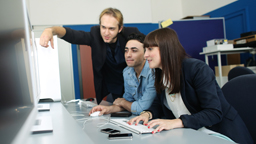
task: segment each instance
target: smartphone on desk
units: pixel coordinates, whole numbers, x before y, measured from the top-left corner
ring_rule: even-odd
[[[114,139],[132,139],[133,137],[132,133],[120,133],[118,134],[109,134],[109,137],[107,137],[111,140]]]
[[[131,112],[127,111],[121,111],[123,112],[119,112],[113,113],[112,112],[111,117],[129,117],[133,114]]]
[[[104,128],[106,129],[101,129],[101,132],[109,134],[117,134],[121,132],[119,130],[115,130],[110,128]]]

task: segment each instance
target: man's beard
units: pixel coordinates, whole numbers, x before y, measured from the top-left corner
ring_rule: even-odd
[[[111,41],[113,41],[113,40],[117,38],[118,32],[117,35],[115,37],[114,36],[110,42],[107,43],[116,43]]]

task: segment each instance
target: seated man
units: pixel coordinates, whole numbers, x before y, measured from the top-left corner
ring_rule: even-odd
[[[112,106],[104,106],[100,105],[95,107],[91,110],[89,114],[90,114],[96,111],[101,111],[99,115],[123,111],[123,110],[127,110],[131,112],[136,115],[139,115],[143,110],[148,109],[151,105],[156,95],[154,84],[154,77],[152,71],[149,67],[148,62],[144,58],[144,51],[143,42],[146,35],[140,34],[132,34],[128,36],[128,41],[125,48],[125,59],[128,66],[123,70],[124,84],[125,92],[122,98],[118,98],[114,101]]]

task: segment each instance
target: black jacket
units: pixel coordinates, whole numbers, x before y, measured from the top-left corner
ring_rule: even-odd
[[[195,59],[189,58],[184,60],[182,66],[181,89],[180,93],[183,101],[186,107],[191,114],[192,115],[181,115],[180,117],[182,120],[184,127],[187,128],[198,129],[202,127],[205,127],[216,132],[218,132],[227,136],[233,140],[238,143],[245,144],[249,144],[253,143],[251,136],[244,123],[237,112],[226,100],[220,88],[216,82],[214,74],[212,70],[202,61]],[[165,91],[162,91],[162,93],[157,95],[157,96],[149,110],[152,112],[153,118],[159,118],[164,117],[168,119],[175,119],[173,113],[164,105],[164,101],[166,98]]]
[[[107,54],[106,48],[107,50],[106,45],[103,40],[100,33],[100,26],[93,26],[89,32],[73,30],[69,28],[64,28],[66,29],[66,33],[64,37],[61,38],[64,39],[64,40],[73,44],[86,45],[91,46],[91,51],[93,67],[94,81],[94,82],[96,97],[98,104],[102,101],[102,100],[108,93],[108,92],[104,83],[103,80],[102,68],[105,62],[106,58],[106,52]],[[132,33],[140,33],[137,28],[131,27],[123,27],[123,30],[119,33],[117,37],[119,41],[120,47],[124,50],[127,40],[128,35]]]

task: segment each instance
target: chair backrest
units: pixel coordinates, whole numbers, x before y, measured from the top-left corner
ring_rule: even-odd
[[[243,120],[255,142],[256,140],[256,74],[248,74],[246,75],[242,75],[235,78],[234,78],[226,83],[222,88],[223,93],[226,99],[237,111]]]
[[[228,81],[238,76],[248,74],[254,74],[254,72],[250,69],[246,67],[243,67],[240,66],[236,67],[230,70],[228,74]]]

